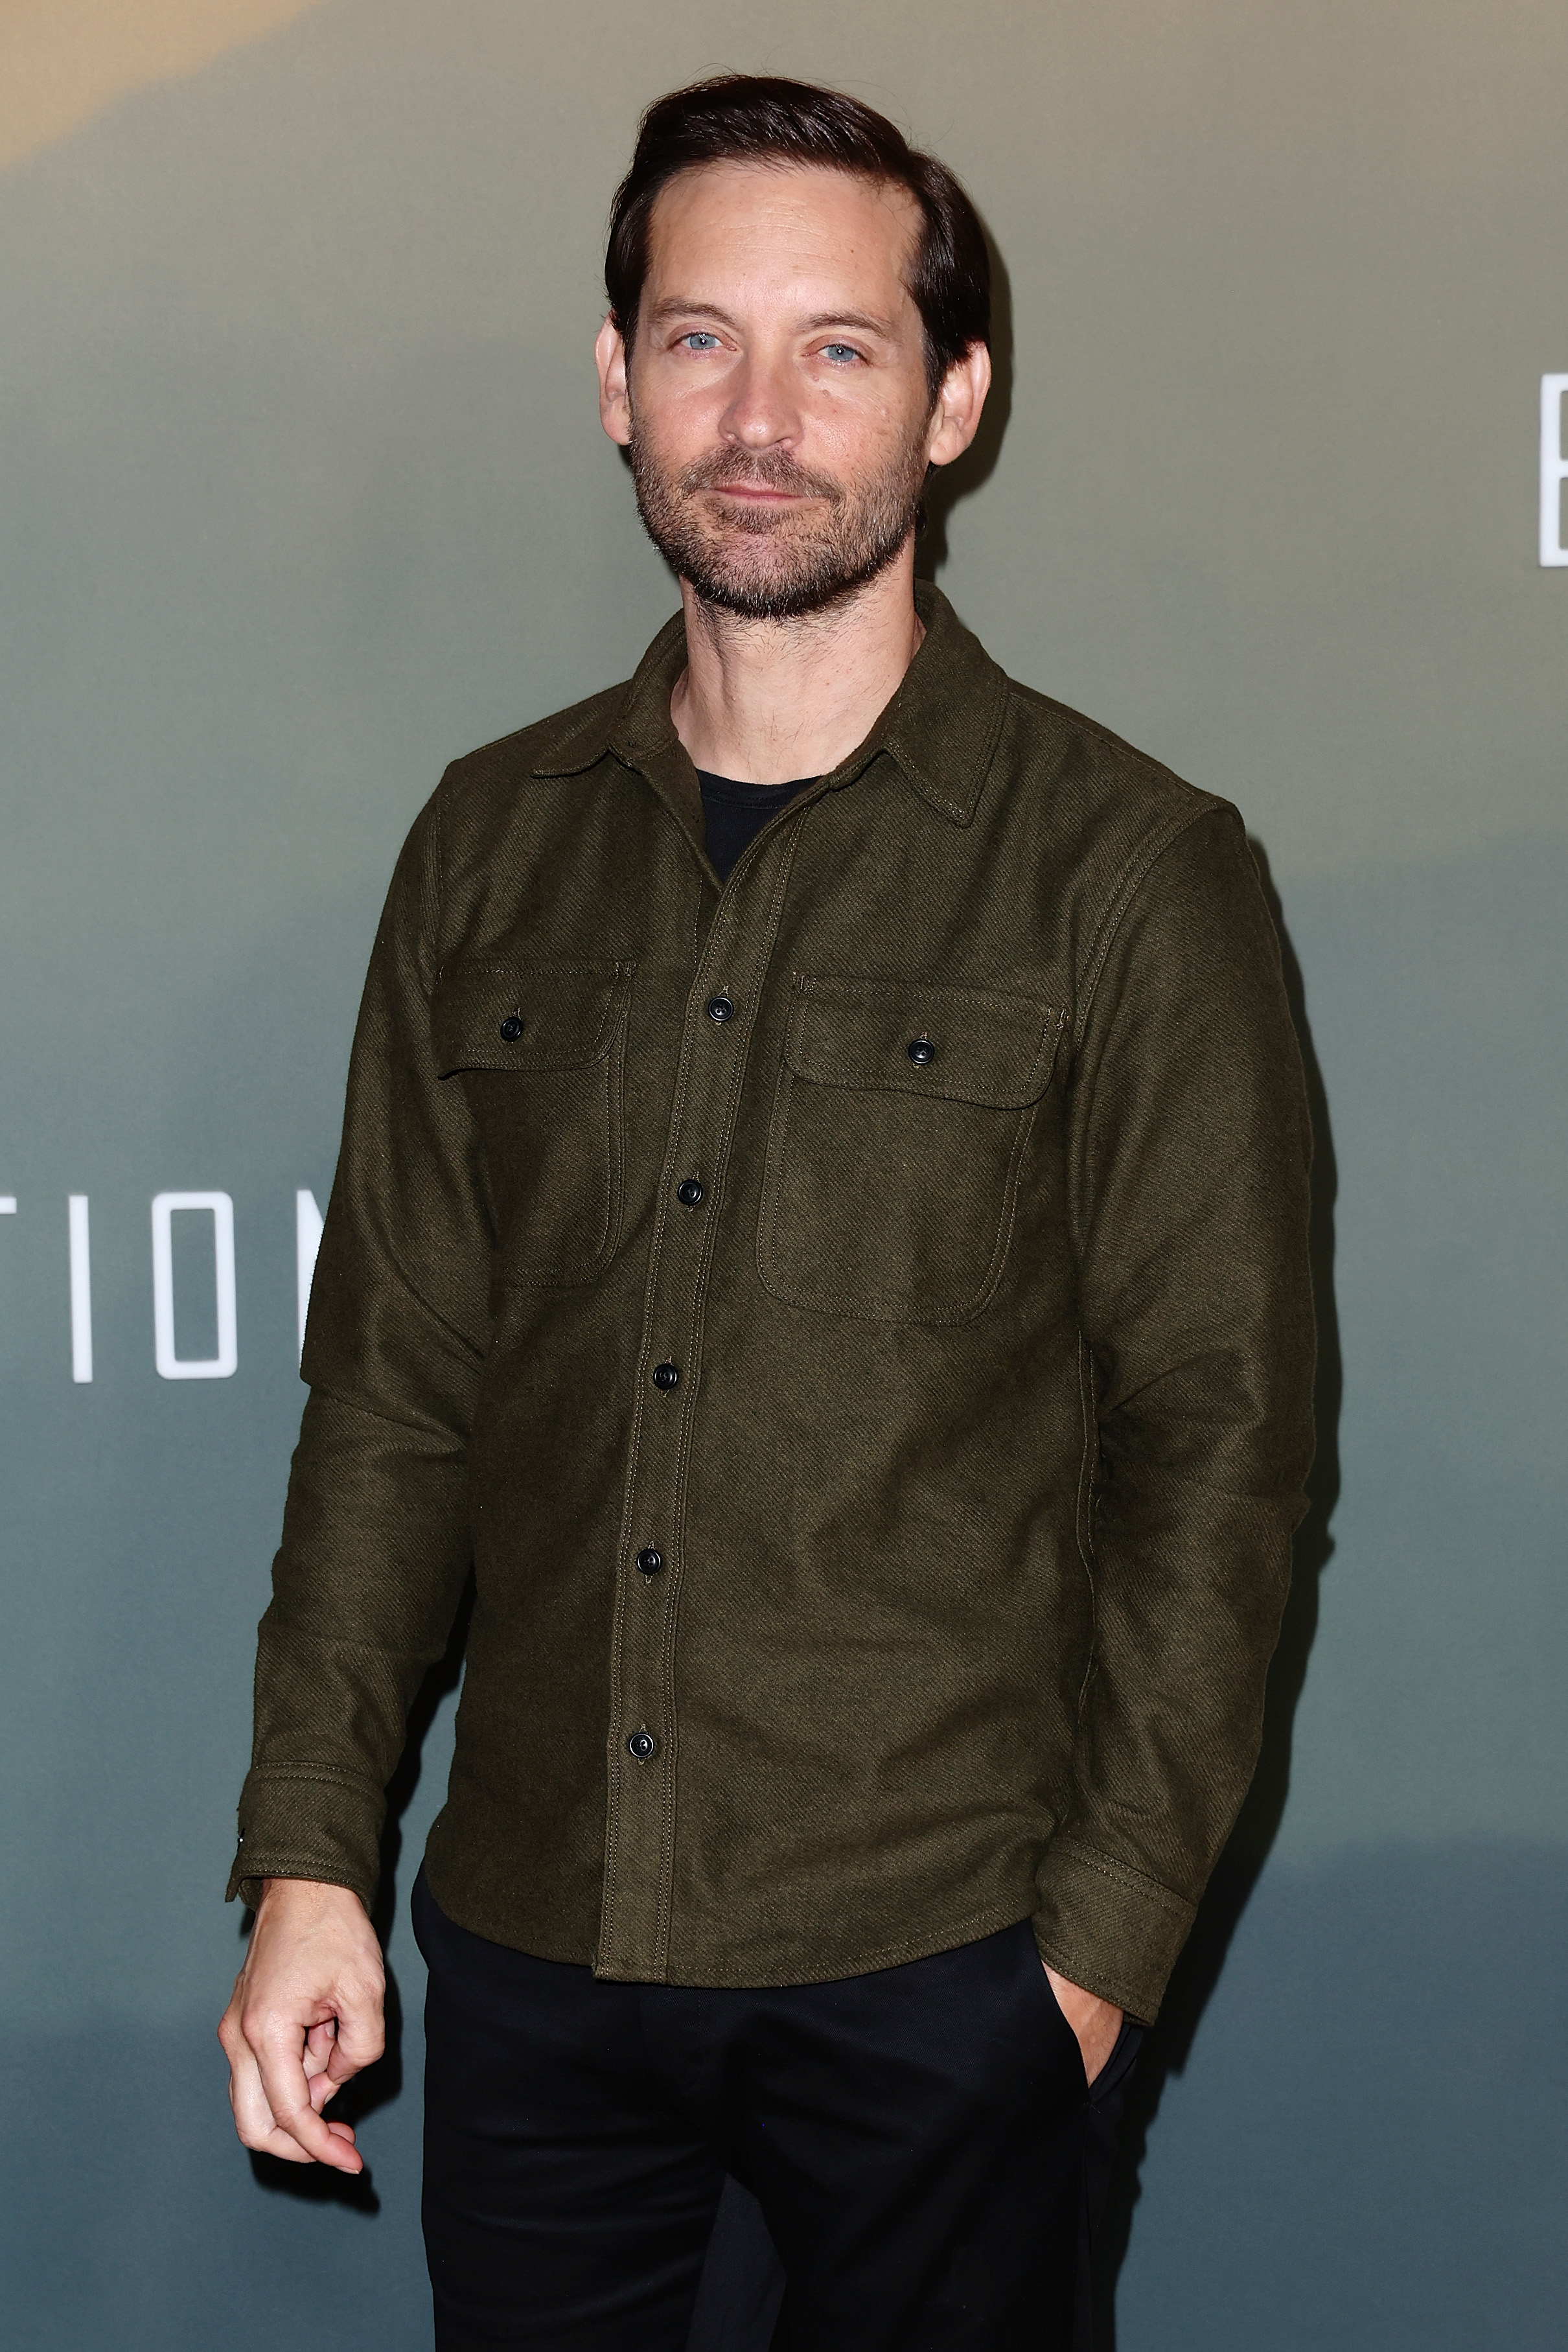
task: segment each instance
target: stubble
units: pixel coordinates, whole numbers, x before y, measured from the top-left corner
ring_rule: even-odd
[[[849,485],[804,467],[785,452],[716,450],[689,467],[675,472],[659,465],[633,421],[629,452],[639,514],[649,537],[668,563],[705,603],[746,618],[781,621],[820,612],[853,595],[896,558],[918,522],[927,470],[925,424],[875,477]],[[761,507],[714,497],[724,483],[743,483],[812,499],[812,509]]]

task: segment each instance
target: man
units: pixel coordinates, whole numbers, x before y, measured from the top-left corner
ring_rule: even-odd
[[[382,2045],[380,1954],[370,1926],[385,1784],[473,1568],[476,1593],[451,1783],[414,1898],[428,1962],[426,2221],[440,2346],[680,2347],[726,2168],[755,2192],[784,2263],[786,2340],[805,2348],[1063,2347],[1079,2324],[1087,2140],[1160,1995],[1249,1777],[1310,1448],[1306,1109],[1275,942],[1237,814],[1002,674],[912,566],[923,483],[972,443],[989,384],[987,263],[977,218],[952,176],[854,100],[787,82],[728,79],[652,107],[613,214],[598,365],[605,429],[629,451],[643,521],[679,577],[682,604],[630,682],[456,764],[416,825],[395,875],[368,979],[304,1359],[310,1391],[258,1658],[256,1743],[233,1881],[258,1917],[223,2032],[240,2137],[252,2147],[357,2170],[353,2130],[323,2111]]]

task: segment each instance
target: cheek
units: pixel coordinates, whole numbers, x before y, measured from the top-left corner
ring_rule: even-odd
[[[910,448],[923,435],[925,421],[899,401],[868,392],[858,395],[829,386],[818,404],[816,419],[824,447],[830,446],[857,470],[875,469]]]
[[[678,414],[673,414],[668,403],[649,404],[633,406],[633,434],[640,462],[662,478],[672,480],[711,444],[712,434],[702,435]]]
[[[696,435],[711,436],[712,420],[722,409],[725,394],[718,370],[685,370],[659,358],[640,363],[629,386],[632,406],[641,437],[649,446],[677,451]]]

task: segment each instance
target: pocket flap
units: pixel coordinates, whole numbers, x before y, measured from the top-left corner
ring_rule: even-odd
[[[437,1074],[444,1078],[462,1070],[554,1071],[585,1067],[608,1053],[626,995],[632,967],[616,963],[529,966],[464,962],[442,973],[433,997],[432,1024]]]
[[[1061,1024],[1059,1010],[1034,995],[1006,991],[797,974],[785,1047],[786,1064],[801,1077],[821,1085],[925,1094],[997,1108],[1021,1108],[1043,1095],[1049,1080]]]

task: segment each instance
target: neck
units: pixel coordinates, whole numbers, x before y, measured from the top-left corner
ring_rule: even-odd
[[[678,736],[697,768],[738,781],[767,784],[826,774],[859,745],[898,688],[925,634],[913,603],[913,537],[894,562],[843,604],[822,613],[783,621],[755,621],[705,604],[682,580],[689,665],[671,694],[671,716]]]

